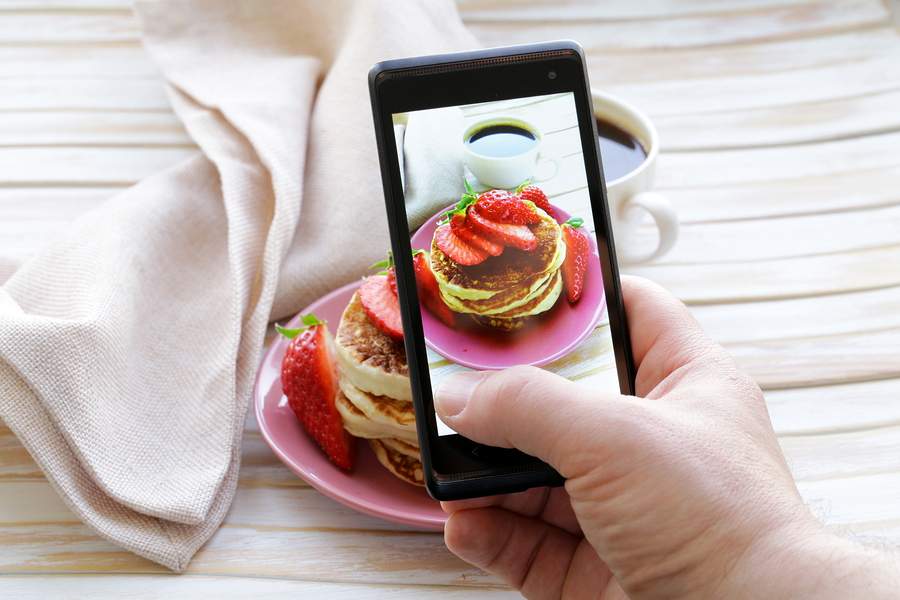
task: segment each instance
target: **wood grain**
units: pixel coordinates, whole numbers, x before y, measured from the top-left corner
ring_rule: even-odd
[[[12,597],[24,600],[32,600],[90,594],[94,597],[112,597],[128,600],[156,599],[161,597],[174,598],[191,598],[204,596],[214,589],[216,598],[223,600],[242,600],[249,597],[260,600],[280,600],[293,597],[308,598],[329,598],[335,600],[354,600],[362,596],[374,599],[416,599],[421,598],[466,599],[474,597],[471,589],[453,589],[445,586],[353,584],[345,584],[291,579],[277,580],[262,578],[240,578],[232,576],[176,576],[169,574],[145,575],[132,575],[126,578],[100,575],[43,575],[37,576],[4,576],[4,589]],[[477,597],[495,599],[520,598],[519,594],[507,590],[482,588],[477,591]]]
[[[872,290],[900,284],[900,244],[885,247],[832,254],[725,263],[651,265],[630,267],[625,271],[653,279],[666,286],[678,296],[690,304],[709,304],[781,299]]]
[[[833,529],[872,542],[900,543],[900,190],[900,43],[896,2],[800,0],[650,0],[643,2],[572,0],[459,0],[462,17],[485,44],[575,37],[586,47],[592,85],[634,103],[653,118],[663,140],[656,187],[673,201],[683,221],[680,242],[663,261],[626,270],[661,282],[689,304],[700,324],[762,384],[773,424],[804,498]],[[251,414],[247,421],[238,493],[224,527],[198,555],[186,576],[175,577],[97,537],[74,517],[9,430],[0,424],[0,584],[7,597],[80,596],[134,598],[167,596],[280,597],[293,593],[336,597],[510,597],[499,582],[461,563],[446,551],[439,536],[363,516],[324,497],[292,474],[268,449]],[[0,6],[0,282],[87,211],[142,178],[181,161],[197,151],[171,111],[158,71],[141,47],[129,0],[8,0]],[[554,132],[547,149],[568,145],[574,133],[556,129],[553,110],[540,126]],[[575,158],[561,164],[560,182],[576,182]],[[563,204],[573,189],[550,189]]]
[[[583,13],[573,13],[570,19],[548,18],[544,12],[532,13],[522,9],[513,19],[486,22],[476,20],[468,24],[476,36],[487,44],[522,43],[535,39],[554,39],[563,24],[570,37],[580,40],[588,50],[623,49],[644,49],[663,50],[688,46],[714,46],[785,39],[857,29],[882,24],[889,16],[883,3],[873,0],[852,0],[840,3],[815,2],[792,5],[773,5],[736,14],[731,12],[672,15],[665,19],[591,18]],[[527,20],[527,28],[521,25]]]
[[[765,393],[769,411],[776,431],[782,439],[787,437],[870,430],[897,425],[900,421],[900,406],[898,390],[900,382],[897,378],[859,383],[849,383],[771,391]]]

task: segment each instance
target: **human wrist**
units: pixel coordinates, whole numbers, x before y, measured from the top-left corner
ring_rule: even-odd
[[[899,585],[897,570],[900,565],[894,557],[831,533],[816,520],[805,520],[776,529],[760,537],[744,554],[724,578],[718,591],[722,597],[737,598],[780,598],[825,600],[864,597],[873,599],[894,598]]]

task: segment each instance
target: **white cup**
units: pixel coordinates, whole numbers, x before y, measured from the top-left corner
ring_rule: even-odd
[[[606,183],[608,200],[620,261],[628,263],[638,263],[653,260],[663,255],[671,249],[677,240],[679,225],[677,214],[670,202],[663,194],[651,191],[655,174],[655,168],[659,152],[659,139],[657,131],[648,117],[630,104],[607,94],[592,89],[592,101],[595,117],[616,126],[635,137],[642,145],[647,154],[645,160],[635,169],[626,174]],[[657,246],[648,250],[635,248],[638,227],[648,213],[655,223],[659,233]]]
[[[512,189],[528,179],[538,182],[553,176],[557,167],[556,163],[551,159],[541,159],[539,153],[543,137],[539,129],[521,118],[504,116],[485,119],[475,122],[464,130],[462,138],[464,163],[481,184],[493,188]],[[512,156],[496,157],[482,155],[473,151],[468,141],[471,136],[478,131],[494,125],[512,125],[527,130],[535,136],[536,142],[526,151]],[[555,171],[551,174],[541,178],[535,176],[539,163],[549,163]]]

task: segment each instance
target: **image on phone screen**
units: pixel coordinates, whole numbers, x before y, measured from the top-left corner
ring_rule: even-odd
[[[437,389],[445,375],[465,369],[488,370],[533,364],[589,387],[619,393],[619,385],[574,96],[568,92],[393,114],[403,179],[419,301],[432,389]],[[438,418],[438,433],[442,436],[456,433]],[[417,132],[418,139],[402,139],[405,130]],[[463,164],[461,171],[434,167]]]

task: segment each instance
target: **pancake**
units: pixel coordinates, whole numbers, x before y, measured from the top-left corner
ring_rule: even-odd
[[[531,229],[539,241],[534,251],[526,252],[508,246],[499,257],[491,257],[478,265],[464,266],[457,264],[444,254],[433,241],[430,258],[432,270],[443,293],[466,300],[486,300],[505,290],[536,285],[541,274],[547,275],[560,267],[564,259],[565,250],[560,227],[552,217],[539,210],[543,219]]]
[[[379,461],[386,469],[399,478],[413,485],[424,486],[424,477],[423,468],[420,460],[400,453],[388,447],[380,440],[370,438],[369,443],[374,453]]]
[[[521,328],[526,322],[528,318],[550,310],[556,303],[562,291],[563,285],[561,274],[557,272],[541,295],[523,306],[503,313],[486,315],[471,315],[479,324],[507,331],[513,331]]]
[[[342,419],[344,429],[354,436],[364,438],[380,437],[388,433],[385,431],[376,431],[363,412],[354,406],[341,391],[338,391],[335,398],[335,402],[336,408]]]
[[[460,313],[469,313],[479,315],[508,315],[517,310],[523,316],[537,313],[529,313],[529,307],[534,307],[537,300],[546,297],[548,291],[556,282],[555,278],[559,273],[559,269],[555,268],[549,272],[537,276],[530,285],[505,290],[488,299],[480,300],[466,300],[447,294],[442,293],[442,298],[453,311]],[[565,258],[564,248],[560,257]]]
[[[399,400],[411,401],[411,394],[405,350],[402,341],[396,341],[380,331],[367,317],[357,294],[354,294],[342,315],[335,339],[335,345],[339,371],[342,377],[347,379],[357,388],[378,396],[385,396]]]
[[[344,378],[339,378],[339,385],[342,392],[355,407],[364,413],[367,418],[377,423],[388,427],[395,428],[399,431],[408,431],[415,435],[415,415],[413,406],[411,402],[371,394],[357,388]]]
[[[408,443],[418,443],[415,431],[410,432],[401,428],[392,427],[388,425],[372,421],[339,390],[335,399],[336,407],[342,418],[344,429],[353,436],[367,439],[380,438],[397,438]]]
[[[494,318],[520,318],[534,316],[547,311],[553,308],[563,289],[563,283],[561,273],[557,271],[540,293],[524,305],[497,314],[485,315]]]
[[[378,440],[390,450],[392,450],[400,454],[419,460],[421,456],[419,447],[418,446],[396,438],[383,438]]]

